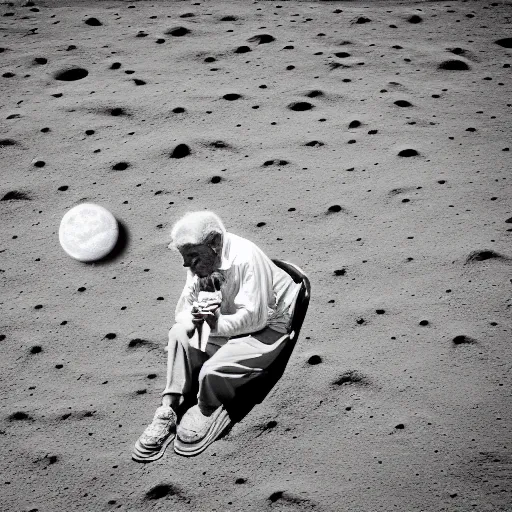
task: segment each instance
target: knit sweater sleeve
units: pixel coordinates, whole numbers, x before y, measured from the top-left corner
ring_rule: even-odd
[[[237,311],[232,314],[220,314],[218,320],[216,329],[212,330],[212,335],[221,336],[232,336],[254,332],[263,329],[267,324],[269,311],[268,307],[269,297],[272,293],[272,275],[271,268],[262,253],[255,248],[245,262],[241,263],[238,270],[240,283],[239,291],[233,300]]]

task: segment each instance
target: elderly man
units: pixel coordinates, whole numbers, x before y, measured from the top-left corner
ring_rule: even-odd
[[[175,431],[181,442],[196,443],[203,439],[222,408],[234,398],[237,388],[250,381],[271,364],[283,347],[273,345],[289,328],[295,300],[300,287],[287,273],[278,267],[252,242],[227,231],[219,216],[209,211],[186,213],[172,228],[169,248],[180,251],[187,273],[187,279],[175,311],[175,325],[169,330],[167,373],[167,382],[162,394],[162,405],[158,407],[153,419],[135,445],[134,459],[140,461],[152,461],[162,456],[166,447],[174,438]],[[186,411],[177,427],[177,409],[193,388],[198,383],[197,404]],[[204,283],[211,283],[211,300],[200,304],[202,290],[207,290]]]

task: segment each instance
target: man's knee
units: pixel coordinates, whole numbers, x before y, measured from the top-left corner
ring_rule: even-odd
[[[188,334],[186,328],[182,324],[175,323],[168,333],[168,346],[173,345],[177,341],[182,344],[187,349],[189,345],[189,339]]]

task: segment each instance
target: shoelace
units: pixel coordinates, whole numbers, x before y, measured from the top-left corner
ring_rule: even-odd
[[[168,418],[157,417],[148,427],[147,434],[153,436],[158,436],[165,432],[167,426],[172,419],[172,417]]]

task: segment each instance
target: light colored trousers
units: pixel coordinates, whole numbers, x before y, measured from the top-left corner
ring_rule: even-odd
[[[193,378],[198,378],[199,390],[197,397],[200,410],[208,414],[222,404],[228,404],[234,397],[237,389],[256,377],[272,363],[286,343],[277,341],[285,335],[267,327],[256,333],[229,338],[209,337],[205,353],[191,346],[185,328],[177,323],[169,332],[167,374],[166,386],[162,394],[174,393],[186,396],[194,386]]]

